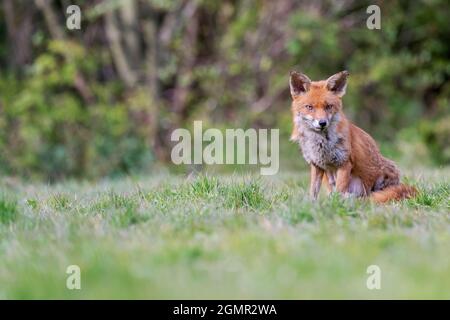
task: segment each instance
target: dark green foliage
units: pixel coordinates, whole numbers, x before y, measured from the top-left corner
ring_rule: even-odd
[[[18,82],[0,78],[0,91],[9,93],[3,97],[3,102],[0,144],[3,150],[0,162],[3,168],[12,173],[32,174],[37,173],[42,177],[47,177],[53,180],[69,176],[82,176],[95,177],[124,172],[128,173],[152,163],[151,151],[146,143],[145,133],[134,125],[125,102],[112,102],[116,99],[115,94],[120,93],[112,84],[105,83],[97,89],[96,83],[90,84],[97,100],[88,106],[71,88],[76,76],[77,68],[90,74],[88,63],[96,62],[83,59],[86,53],[85,49],[75,42],[50,41],[45,53],[36,57],[29,69],[27,78]],[[71,60],[64,58],[70,54]]]
[[[381,30],[368,30],[366,7],[373,1],[314,1],[314,5],[295,0],[214,2],[206,1],[78,1],[82,11],[82,30],[69,31],[65,28],[64,1],[43,2],[46,10],[32,2],[10,0],[0,10],[0,162],[1,173],[54,180],[70,177],[91,178],[137,173],[150,169],[155,161],[169,163],[171,146],[170,134],[175,128],[192,126],[192,121],[202,119],[208,127],[277,127],[281,129],[281,141],[287,142],[291,126],[287,80],[290,69],[300,70],[316,81],[344,69],[350,70],[349,87],[344,101],[346,113],[359,125],[381,140],[393,141],[400,129],[408,127],[418,142],[423,137],[436,164],[448,163],[448,131],[444,125],[434,126],[436,119],[448,118],[450,85],[448,1],[386,1],[377,3],[381,8]],[[420,135],[417,129],[422,118],[431,125]],[[50,26],[44,16],[50,10],[58,20]],[[19,21],[30,21],[34,28],[28,28]]]
[[[450,116],[448,116],[436,121],[431,121],[422,123],[420,130],[424,142],[430,151],[431,156],[434,161],[438,164],[450,164]]]

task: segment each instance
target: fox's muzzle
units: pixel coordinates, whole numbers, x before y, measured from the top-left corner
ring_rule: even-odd
[[[328,121],[324,119],[322,119],[318,121],[318,123],[321,128],[325,128],[328,124]]]
[[[318,119],[320,120],[315,120],[313,121],[313,125],[314,129],[318,130],[322,130],[328,127],[329,123],[330,122],[326,119]]]

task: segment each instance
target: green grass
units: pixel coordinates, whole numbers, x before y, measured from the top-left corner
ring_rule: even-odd
[[[273,177],[241,176],[203,176],[186,178],[168,175],[94,183],[70,182],[52,186],[7,181],[0,184],[0,298],[67,298],[71,299],[88,298],[285,298],[290,299],[313,298],[385,298],[450,298],[450,172],[449,168],[437,170],[416,170],[408,174],[409,180],[420,188],[418,198],[382,206],[376,206],[363,200],[342,198],[338,195],[323,196],[315,203],[306,198],[308,174],[304,172],[286,172]],[[76,264],[81,268],[81,290],[67,290],[66,285],[66,267]],[[381,290],[368,290],[366,268],[374,263],[382,269]]]
[[[17,204],[16,202],[12,197],[10,198],[4,195],[0,195],[0,224],[8,224],[14,222],[17,216]]]

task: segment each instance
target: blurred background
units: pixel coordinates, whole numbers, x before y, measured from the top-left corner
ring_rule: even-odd
[[[450,164],[450,47],[449,0],[399,1],[367,1],[221,0],[138,0],[49,1],[2,0],[0,10],[0,175],[54,181],[70,178],[92,179],[150,172],[164,168],[180,172],[187,168],[173,168],[170,159],[172,129],[181,127],[192,128],[194,120],[204,120],[203,128],[280,128],[282,169],[304,166],[297,147],[288,141],[291,128],[290,101],[288,79],[290,70],[302,71],[315,81],[345,69],[350,71],[349,87],[343,103],[349,117],[378,140],[383,152],[407,165],[420,164],[440,166]],[[66,8],[73,3],[79,5],[82,13],[81,30],[68,30],[66,26]],[[381,30],[368,30],[366,7],[375,3],[381,7]]]

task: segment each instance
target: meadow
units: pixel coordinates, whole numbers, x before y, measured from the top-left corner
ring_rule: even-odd
[[[283,172],[270,178],[250,174],[181,176],[162,172],[152,176],[104,180],[96,183],[68,181],[52,185],[22,182],[14,179],[3,179],[0,184],[0,298],[27,299],[133,298],[140,299],[198,298],[269,299],[355,298],[380,299],[401,298],[450,299],[450,171],[449,167],[437,169],[417,168],[406,173],[409,182],[421,189],[417,198],[386,205],[378,206],[364,200],[344,199],[335,194],[328,197],[322,194],[318,202],[311,202],[307,196],[308,173],[304,171]],[[81,270],[81,290],[67,290],[66,285],[66,267],[77,264]],[[366,288],[367,268],[377,264],[381,270],[381,290],[370,290]]]
[[[450,298],[450,37],[448,0],[392,1],[345,0],[338,1],[256,0],[212,1],[184,0],[13,1],[1,0],[0,19],[0,299],[161,299],[190,298],[331,299]],[[350,72],[343,110],[349,119],[372,136],[378,143],[383,155],[398,162],[404,181],[416,185],[420,192],[418,198],[377,206],[365,200],[322,195],[316,203],[308,199],[309,172],[297,146],[289,141],[292,130],[290,71],[302,72],[313,80],[325,79],[343,69]],[[280,129],[270,133],[270,147],[248,140],[249,148],[235,147],[223,139],[227,157],[212,160],[212,137],[201,144],[211,155],[191,164],[172,158],[176,140],[170,137],[180,129],[187,129],[196,140],[196,121],[201,121],[201,132],[215,128],[214,143],[227,135],[227,130],[251,130]],[[81,290],[69,290],[66,285],[68,266],[79,266],[81,273]],[[368,267],[375,265],[381,269],[381,290],[367,289]],[[240,160],[257,154],[260,166],[240,164]],[[274,164],[280,173],[266,177],[260,169]],[[202,152],[196,143],[184,154],[202,158]],[[262,150],[270,152],[269,165],[262,161]],[[376,18],[381,29],[371,27]]]

